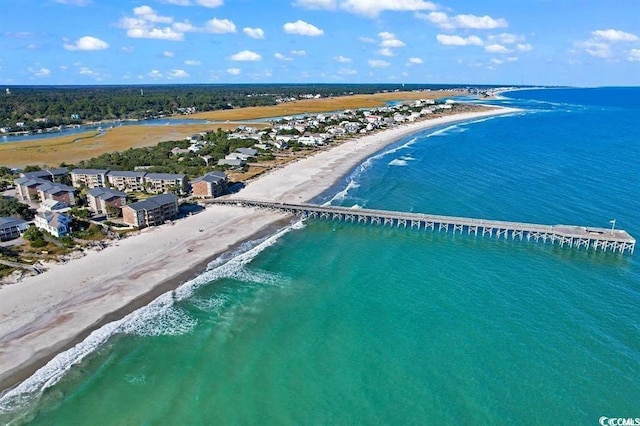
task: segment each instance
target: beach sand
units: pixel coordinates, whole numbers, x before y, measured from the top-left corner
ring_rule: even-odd
[[[258,238],[284,226],[289,219],[285,214],[262,210],[212,205],[201,212],[170,225],[144,229],[139,235],[124,239],[100,251],[89,251],[86,256],[51,268],[43,274],[27,278],[19,283],[0,288],[0,389],[5,389],[25,379],[57,354],[85,338],[90,332],[147,304],[157,296],[178,286],[203,271],[211,260],[245,241]],[[433,126],[494,115],[512,113],[518,110],[502,108],[448,116],[403,125],[371,135],[360,137],[272,171],[249,183],[241,191],[229,197],[282,202],[306,202],[323,193],[362,161],[400,138]]]

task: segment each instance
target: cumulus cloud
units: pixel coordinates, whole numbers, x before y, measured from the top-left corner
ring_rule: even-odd
[[[167,74],[168,78],[187,78],[190,76],[185,70],[179,69],[176,69],[172,70]]]
[[[377,34],[380,39],[380,43],[379,45],[381,49],[377,53],[383,56],[395,56],[395,53],[390,48],[398,48],[406,46],[404,42],[396,38],[395,34],[387,31],[384,31]]]
[[[636,35],[618,30],[612,29],[605,30],[600,30],[592,31],[592,35],[595,39],[611,42],[631,42],[640,40]]]
[[[372,38],[361,36],[358,39],[363,42],[365,43],[369,43],[371,44],[376,43],[376,40]]]
[[[173,58],[175,56],[174,52],[170,51],[164,51],[162,54],[163,57],[169,58]]]
[[[343,63],[348,63],[352,62],[352,60],[351,58],[340,55],[333,58],[336,62]]]
[[[291,50],[290,53],[295,56],[306,56],[307,52],[304,50]]]
[[[394,52],[391,49],[387,48],[383,48],[379,50],[378,53],[379,54],[383,56],[392,57],[390,56],[395,56]]]
[[[229,33],[236,33],[236,27],[234,23],[228,19],[220,19],[214,18],[206,22],[205,27],[206,31],[212,33],[218,34]]]
[[[263,29],[259,28],[254,28],[246,27],[242,29],[244,33],[251,38],[256,39],[263,39],[265,38]]]
[[[389,62],[382,60],[369,60],[368,63],[370,67],[375,68],[382,68],[387,67],[391,65]]]
[[[42,67],[39,69],[28,68],[28,71],[32,73],[34,76],[39,77],[45,77],[50,75],[52,73],[51,72],[48,68]]]
[[[259,61],[263,58],[258,54],[254,52],[247,50],[245,50],[232,55],[230,59],[234,61]]]
[[[340,6],[340,8],[352,13],[363,15],[367,17],[374,18],[378,16],[381,12],[388,11],[404,12],[409,11],[436,10],[437,6],[433,3],[429,1],[417,0],[343,0]]]
[[[410,65],[416,65],[423,64],[423,60],[421,58],[417,57],[410,57],[407,64]]]
[[[288,57],[287,56],[280,53],[275,53],[274,57],[279,60],[288,61],[292,60],[292,58]]]
[[[627,60],[633,62],[640,61],[640,49],[631,49],[627,57]]]
[[[162,73],[158,70],[154,69],[148,73],[148,76],[155,79],[160,78],[162,77]]]
[[[201,6],[211,8],[215,8],[223,5],[224,4],[223,0],[196,0],[196,3]]]
[[[240,74],[241,74],[241,70],[238,68],[229,68],[226,70],[228,74],[236,76]]]
[[[185,65],[192,66],[197,66],[201,65],[201,62],[197,60],[185,60],[184,63]]]
[[[109,44],[102,40],[91,36],[84,36],[79,39],[73,44],[66,43],[62,46],[67,50],[75,51],[79,50],[82,51],[86,51],[103,50],[108,48]]]
[[[610,29],[605,30],[597,30],[591,32],[591,38],[585,41],[576,43],[577,47],[585,51],[592,56],[609,60],[618,60],[628,53],[618,45],[625,43],[638,41],[640,39],[634,34],[625,32],[620,30]]]
[[[448,46],[467,46],[469,45],[482,46],[483,44],[482,40],[476,36],[469,36],[465,38],[457,35],[451,35],[439,34],[435,37],[440,44]]]
[[[345,68],[341,68],[338,72],[339,75],[353,75],[357,74],[357,71],[353,69]]]
[[[285,23],[283,27],[285,33],[289,34],[293,34],[307,36],[320,36],[324,34],[324,31],[318,28],[313,25],[301,20],[297,20],[299,21],[293,22]]]
[[[534,48],[528,43],[518,43],[516,46],[519,51],[523,52],[528,51],[530,51]]]
[[[416,12],[415,17],[426,20],[441,28],[450,30],[459,28],[470,29],[494,29],[508,26],[508,22],[502,18],[493,18],[487,15],[479,16],[468,14],[464,14],[453,16],[449,16],[445,13],[435,11],[428,14]]]
[[[485,51],[491,53],[508,53],[511,51],[504,46],[499,44],[492,44],[490,45],[485,46]]]
[[[321,9],[328,10],[332,10],[336,9],[337,5],[336,0],[297,0],[292,4],[295,6],[304,8],[309,9],[313,9],[317,10]]]
[[[184,32],[189,29],[194,30],[194,28],[187,23],[173,23],[173,18],[159,15],[150,6],[141,6],[133,9],[134,17],[124,17],[119,20],[118,26],[126,30],[128,37],[133,38],[164,39],[162,40],[181,41],[184,39]],[[157,27],[156,24],[173,24],[173,26]]]

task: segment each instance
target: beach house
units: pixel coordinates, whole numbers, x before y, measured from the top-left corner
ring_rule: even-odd
[[[106,214],[110,216],[114,214],[109,212],[112,212],[118,210],[126,204],[126,193],[110,188],[99,187],[101,188],[93,188],[87,192],[87,200],[89,208],[94,214]]]
[[[226,189],[228,181],[226,174],[222,172],[214,171],[215,172],[210,172],[201,177],[194,179],[191,183],[193,196],[203,198],[213,198],[222,195]]]
[[[107,182],[107,174],[110,170],[100,169],[75,169],[70,172],[72,184],[75,187],[79,187],[83,185],[89,188],[102,187],[106,186]]]
[[[55,212],[41,212],[36,215],[34,219],[34,223],[36,227],[58,238],[69,233],[69,226],[71,221],[70,217],[63,213]]]
[[[186,193],[188,189],[187,175],[183,174],[152,173],[147,173],[144,177],[144,186],[147,192],[154,193],[166,193],[173,192],[181,194]]]
[[[173,219],[177,217],[179,211],[178,204],[178,197],[174,194],[161,194],[144,200],[126,205],[122,207],[123,223],[140,228],[161,225],[167,220]]]
[[[29,227],[28,222],[20,218],[10,217],[0,217],[0,241],[5,241],[17,238]]]

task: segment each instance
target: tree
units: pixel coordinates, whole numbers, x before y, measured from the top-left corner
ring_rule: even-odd
[[[34,212],[26,205],[19,202],[14,198],[0,198],[0,216],[4,217],[5,216],[19,217],[25,220],[32,220],[34,217]]]
[[[31,243],[31,247],[38,248],[43,247],[47,244],[42,233],[38,228],[34,226],[30,226],[23,234],[23,238]]]

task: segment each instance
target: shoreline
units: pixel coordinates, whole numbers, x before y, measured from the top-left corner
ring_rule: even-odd
[[[28,278],[20,283],[0,288],[0,392],[20,383],[61,352],[74,346],[93,331],[146,305],[158,296],[176,288],[189,279],[200,274],[212,260],[246,242],[271,234],[289,220],[287,215],[268,211],[221,206],[209,206],[202,212],[171,225],[145,229],[138,235],[98,252],[91,252],[64,265],[56,265],[44,274]],[[357,138],[274,170],[249,183],[239,192],[228,198],[253,198],[267,201],[290,202],[308,201],[323,194],[336,185],[366,159],[403,138],[436,126],[522,111],[511,108],[495,108],[478,112],[457,114],[398,126],[378,133]]]

